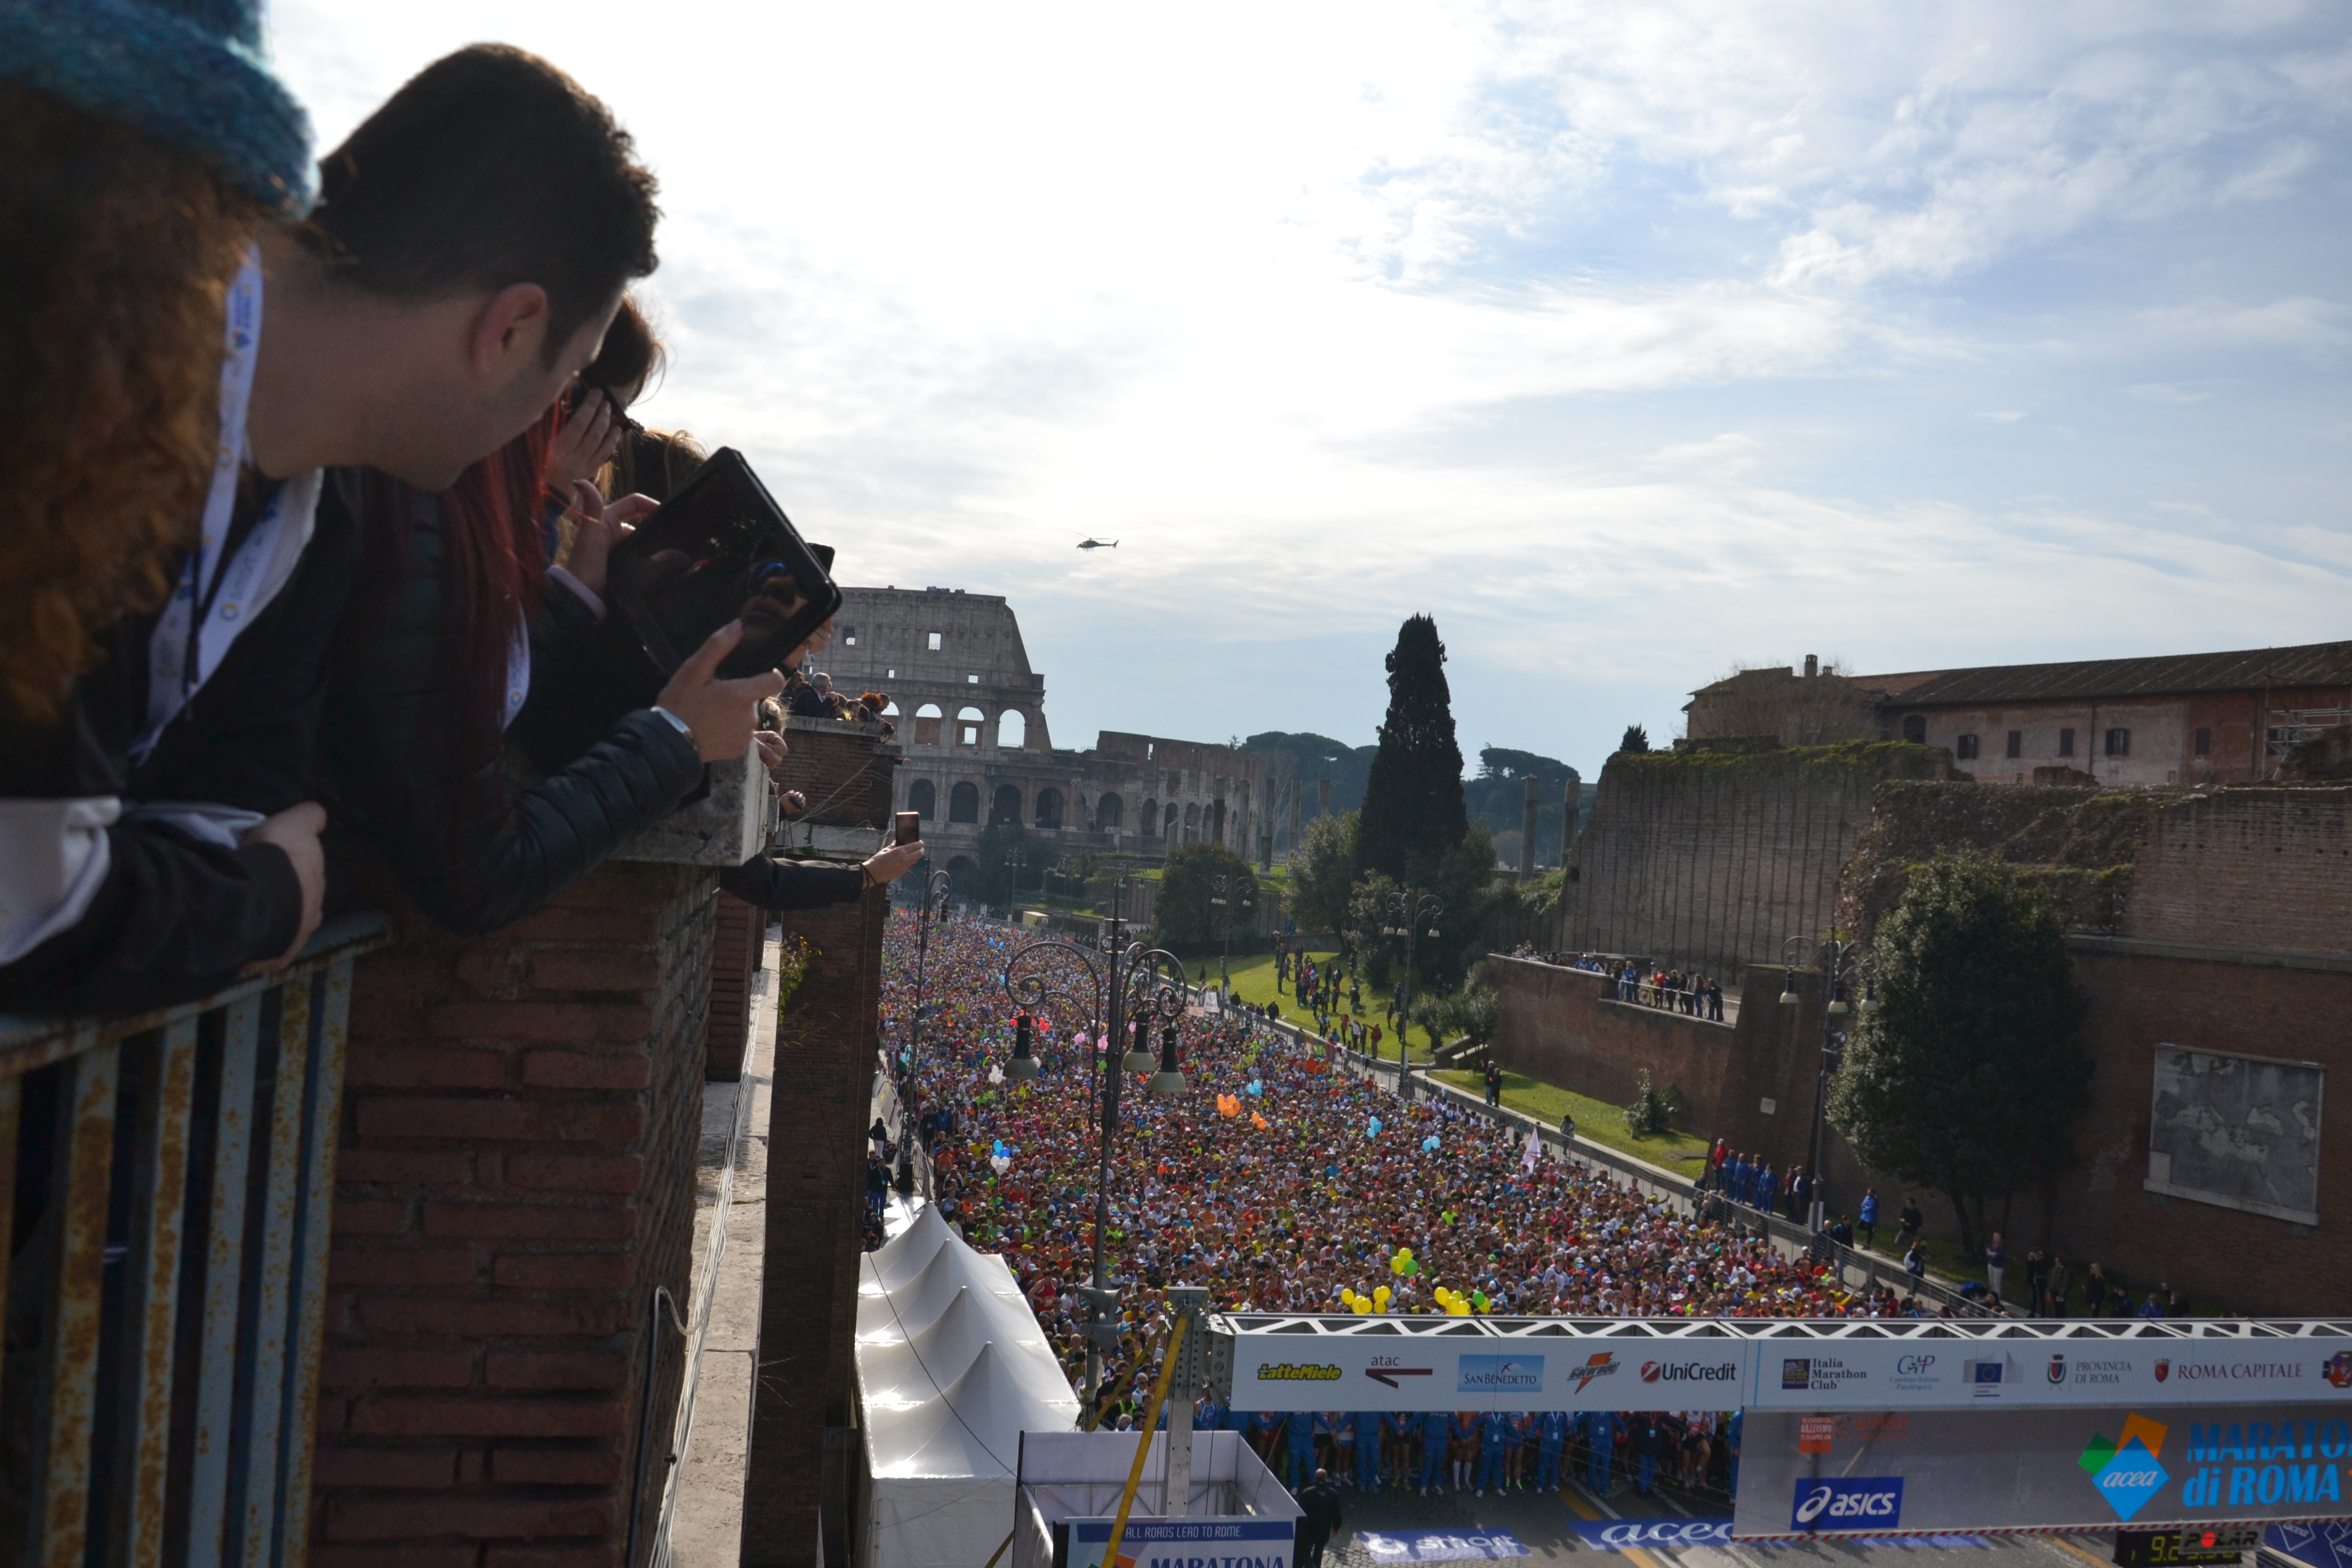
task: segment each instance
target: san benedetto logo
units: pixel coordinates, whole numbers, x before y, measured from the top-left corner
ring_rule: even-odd
[[[1336,1382],[1341,1378],[1341,1369],[1336,1365],[1285,1363],[1260,1363],[1255,1373],[1260,1382]]]

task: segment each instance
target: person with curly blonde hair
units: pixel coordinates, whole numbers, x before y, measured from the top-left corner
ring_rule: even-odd
[[[654,183],[606,108],[547,62],[510,47],[480,45],[426,67],[324,161],[308,222],[272,221],[215,273],[226,310],[214,318],[213,398],[187,417],[208,441],[194,488],[156,486],[144,551],[116,551],[117,588],[77,601],[96,650],[61,656],[0,715],[0,1013],[133,1012],[211,993],[252,963],[290,957],[318,923],[324,891],[323,810],[310,796],[320,711],[362,556],[362,506],[351,478],[362,466],[432,493],[535,424],[596,350],[628,279],[653,268]],[[237,0],[0,0],[0,76],[24,82],[22,37],[83,16],[94,30],[151,24],[183,45],[204,35],[188,16],[236,17],[220,75],[258,71],[257,28]],[[214,79],[166,48],[147,80],[113,83],[125,121],[161,141],[144,106],[178,89],[197,100],[183,142],[242,122]],[[133,386],[151,344],[130,349],[97,320],[80,334],[45,323],[65,362],[26,369]],[[312,170],[297,155],[241,190],[284,193],[264,216],[289,220],[307,205]],[[38,192],[42,171],[0,167],[10,206],[77,219],[74,192]],[[68,86],[119,58],[86,43],[32,87],[88,110]],[[82,466],[114,425],[102,416],[80,435]],[[85,186],[80,197],[106,208],[110,193]]]

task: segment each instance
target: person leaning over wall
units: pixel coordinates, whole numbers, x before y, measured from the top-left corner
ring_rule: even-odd
[[[301,746],[311,690],[292,678],[349,570],[349,542],[312,534],[301,479],[319,450],[286,427],[278,345],[257,346],[264,282],[252,246],[266,225],[299,218],[315,191],[307,116],[263,63],[258,7],[249,0],[99,0],[75,5],[0,0],[0,465],[10,476],[11,521],[0,553],[0,1013],[129,1011],[196,997],[299,946],[318,917],[320,817],[285,763]],[[258,732],[272,749],[248,763],[208,754],[240,732]]]

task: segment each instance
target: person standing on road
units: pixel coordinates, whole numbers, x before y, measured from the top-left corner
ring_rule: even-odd
[[[1441,1493],[1444,1489],[1449,1434],[1449,1416],[1440,1410],[1421,1414],[1417,1420],[1423,1455],[1419,1491],[1423,1498],[1432,1495],[1433,1489]]]
[[[1475,1495],[1483,1498],[1490,1488],[1499,1496],[1504,1490],[1506,1477],[1506,1458],[1509,1442],[1508,1417],[1500,1411],[1488,1411],[1480,1418],[1478,1456],[1475,1480]]]
[[[1565,1412],[1552,1411],[1541,1414],[1538,1426],[1538,1463],[1536,1488],[1538,1493],[1559,1491],[1560,1483],[1561,1460],[1570,1419]]]
[[[1369,1495],[1379,1492],[1381,1477],[1381,1447],[1382,1419],[1378,1412],[1361,1411],[1352,1416],[1355,1433],[1356,1487],[1360,1493]]]
[[[1297,1568],[1320,1568],[1326,1546],[1343,1521],[1340,1500],[1325,1470],[1316,1470],[1312,1483],[1298,1490],[1296,1498],[1304,1511],[1298,1532]]]

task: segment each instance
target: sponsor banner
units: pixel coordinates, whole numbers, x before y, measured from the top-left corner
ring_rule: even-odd
[[[1377,1563],[1397,1563],[1464,1561],[1530,1556],[1531,1550],[1508,1531],[1476,1530],[1467,1533],[1430,1531],[1396,1532],[1358,1531],[1354,1543],[1369,1552]]]
[[[1586,1548],[1597,1550],[1672,1551],[1690,1547],[1724,1545],[1732,1540],[1733,1521],[1729,1519],[1670,1518],[1641,1520],[1567,1521]],[[1839,1537],[1848,1544],[1864,1547],[1892,1546],[1924,1549],[1990,1546],[1990,1539],[1975,1533],[1885,1537]],[[2319,1568],[2337,1568],[2331,1563]]]
[[[2276,1525],[2264,1531],[2262,1546],[2272,1552],[2282,1553],[2313,1568],[2352,1568],[2352,1523],[2337,1522]]]
[[[1745,1401],[1756,1349],[1741,1341],[1610,1342],[1565,1336],[1531,1339],[1412,1337],[1381,1334],[1307,1335],[1244,1331],[1234,1337],[1232,1407],[1237,1410],[1604,1410],[1631,1412],[1735,1408]]]
[[[2279,1338],[2242,1341],[2187,1340],[2029,1342],[2020,1340],[1759,1343],[1755,1405],[1812,1410],[2010,1406],[2183,1405],[2239,1404],[2251,1400],[2339,1401],[2352,1413],[2352,1351],[2343,1341]]]
[[[1295,1536],[1293,1521],[1242,1517],[1176,1518],[1130,1515],[1121,1537],[1117,1568],[1292,1568]],[[1076,1517],[1067,1520],[1069,1568],[1103,1568],[1103,1556],[1115,1519],[1111,1517]]]
[[[1776,1539],[1793,1535],[1962,1532],[1974,1530],[2103,1531],[2344,1517],[2352,1472],[2352,1412],[2338,1404],[2283,1403],[2177,1407],[2004,1408],[1990,1405],[1835,1415],[1823,1445],[1821,1422],[1805,1413],[1749,1407],[1743,1421],[1740,1492],[1735,1510],[1734,1539]]]

